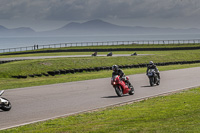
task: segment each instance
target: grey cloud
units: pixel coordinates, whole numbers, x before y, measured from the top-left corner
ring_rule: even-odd
[[[149,17],[154,18],[172,18],[190,16],[199,16],[200,12],[199,6],[200,2],[199,0],[0,0],[0,19],[4,19],[27,18],[41,19],[54,20],[81,20],[98,18],[105,19],[109,18],[122,19],[133,19]]]
[[[23,0],[8,0],[10,1],[4,0],[0,0],[0,19],[8,19],[23,18],[27,17],[28,18],[32,18],[36,17],[37,18],[41,13],[43,9],[44,11],[44,8],[42,8],[42,4],[45,4],[41,2],[40,2],[36,0],[37,1]]]

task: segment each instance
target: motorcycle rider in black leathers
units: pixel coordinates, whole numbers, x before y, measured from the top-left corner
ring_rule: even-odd
[[[147,64],[147,69],[146,74],[148,74],[149,69],[155,69],[156,75],[157,73],[159,80],[160,78],[160,74],[158,69],[154,63],[152,62],[154,61],[150,61],[148,65]]]
[[[131,85],[132,84],[128,81],[130,80],[127,80],[125,75],[123,71],[116,65],[113,65],[112,68],[113,71],[112,76],[119,75],[121,79],[127,83],[127,84]]]

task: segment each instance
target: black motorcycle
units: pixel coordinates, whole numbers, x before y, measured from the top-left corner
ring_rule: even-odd
[[[108,56],[112,56],[113,55],[112,52],[111,52],[106,55]]]
[[[150,69],[147,74],[147,75],[149,79],[150,85],[152,86],[156,84],[157,85],[161,84],[160,83],[160,80],[157,74],[156,73],[155,69]]]
[[[1,96],[4,92],[4,90],[2,90],[1,92],[0,90],[0,109],[4,111],[9,111],[11,108],[12,107],[10,101],[8,99],[1,97]]]

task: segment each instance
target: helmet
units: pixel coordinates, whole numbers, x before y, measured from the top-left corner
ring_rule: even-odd
[[[152,60],[151,62],[150,60],[149,65],[153,65],[154,64]]]
[[[154,65],[153,61],[150,61],[148,66],[151,67]]]
[[[113,71],[117,71],[118,70],[118,66],[117,65],[113,65],[112,68]]]

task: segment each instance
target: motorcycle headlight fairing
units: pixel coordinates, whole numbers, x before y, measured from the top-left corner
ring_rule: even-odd
[[[6,105],[10,104],[9,103],[7,100],[0,98],[0,104],[2,104],[2,103]]]

